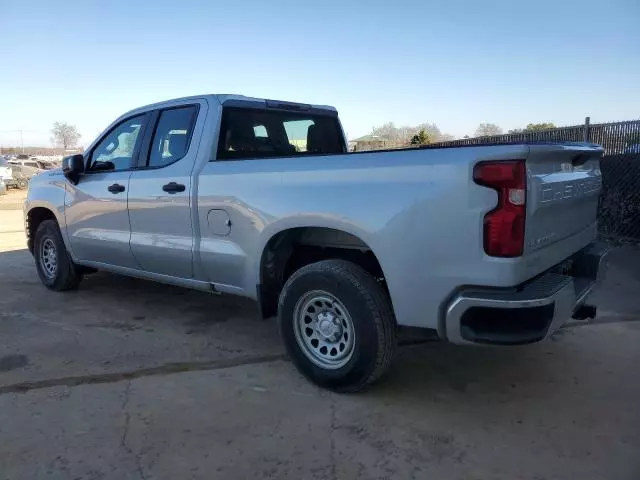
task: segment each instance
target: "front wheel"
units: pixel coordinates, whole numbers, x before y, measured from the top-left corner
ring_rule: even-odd
[[[342,260],[326,260],[303,267],[292,275],[286,283],[280,296],[278,314],[280,330],[285,346],[294,364],[301,373],[321,387],[343,392],[356,391],[377,380],[389,367],[396,345],[396,325],[388,295],[373,277],[358,265]]]
[[[45,220],[38,226],[34,240],[34,256],[38,275],[42,283],[48,288],[55,291],[63,291],[77,288],[82,278],[82,275],[79,269],[72,261],[66,249],[58,224],[53,220]]]
[[[17,180],[17,188],[20,189],[24,189],[28,188],[28,181],[24,179],[21,179]]]

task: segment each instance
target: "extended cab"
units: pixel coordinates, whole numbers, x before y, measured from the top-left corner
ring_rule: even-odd
[[[53,291],[76,288],[85,273],[98,269],[205,291],[241,295],[257,300],[265,317],[277,314],[283,341],[293,361],[302,373],[321,386],[343,391],[356,390],[375,380],[387,369],[396,345],[397,326],[429,328],[442,339],[457,344],[512,345],[542,341],[572,316],[583,318],[596,314],[585,302],[596,281],[605,250],[595,242],[597,205],[601,185],[600,146],[580,143],[498,145],[347,153],[345,138],[335,108],[226,95],[209,95],[169,101],[136,109],[119,118],[82,154],[64,158],[62,170],[46,172],[33,178],[25,205],[26,234],[41,282]]]

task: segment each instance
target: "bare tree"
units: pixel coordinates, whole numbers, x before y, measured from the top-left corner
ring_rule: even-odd
[[[393,122],[388,122],[380,126],[373,128],[371,134],[385,138],[391,145],[400,146],[410,144],[412,139],[423,130],[429,139],[429,143],[447,140],[453,138],[451,135],[443,134],[435,123],[424,123],[414,126],[404,126],[396,127]]]
[[[503,133],[502,129],[498,125],[490,123],[481,123],[476,130],[475,135],[476,137],[485,136],[499,135]]]
[[[418,134],[421,130],[425,131],[430,139],[430,143],[441,141],[443,140],[443,135],[438,126],[434,123],[422,123],[413,128],[413,135]]]
[[[402,129],[395,126],[394,122],[389,122],[377,127],[373,127],[371,134],[377,136],[382,137],[392,143],[398,143],[403,135],[401,131]]]
[[[543,123],[532,123],[528,124],[525,130],[526,131],[540,131],[552,129],[556,128],[556,127],[553,123],[549,122],[545,122]]]
[[[65,150],[76,146],[81,136],[76,127],[63,122],[55,122],[51,130],[52,137],[51,140],[55,145],[62,146]]]

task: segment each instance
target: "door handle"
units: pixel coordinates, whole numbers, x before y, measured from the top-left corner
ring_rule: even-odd
[[[116,183],[108,187],[108,191],[114,194],[121,193],[125,191],[125,186]]]
[[[163,191],[172,194],[185,191],[185,185],[181,184],[177,184],[176,182],[170,182],[162,187]]]

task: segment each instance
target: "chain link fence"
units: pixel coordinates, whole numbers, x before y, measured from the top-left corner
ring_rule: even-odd
[[[617,242],[640,242],[640,120],[597,124],[590,124],[588,117],[584,124],[538,131],[529,131],[500,135],[462,139],[431,144],[427,148],[451,147],[467,145],[502,144],[510,144],[528,142],[589,142],[601,145],[604,149],[604,156],[601,162],[603,189],[599,204],[599,226],[600,234],[609,240]]]
[[[626,153],[640,153],[640,120],[595,124],[590,124],[588,116],[584,124],[543,130],[525,131],[492,136],[468,138],[436,143],[427,146],[432,148],[490,144],[511,144],[527,142],[558,142],[562,141],[589,142],[601,145],[605,151],[605,155],[614,155]]]
[[[614,242],[627,242],[640,243],[640,153],[631,154],[605,155],[601,162],[601,167],[603,183],[603,189],[599,204],[599,230],[602,236]]]

